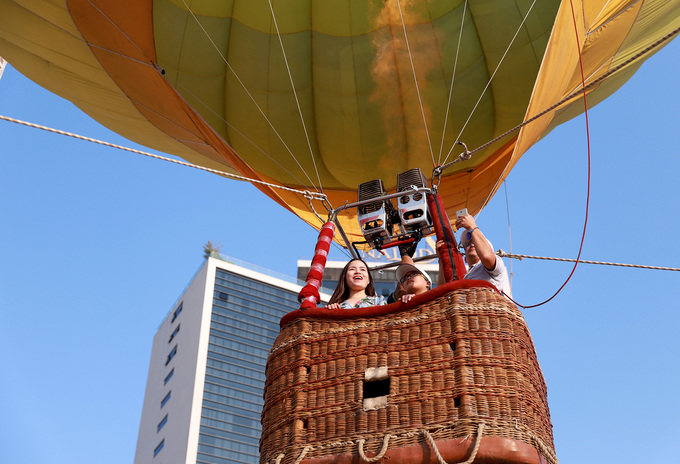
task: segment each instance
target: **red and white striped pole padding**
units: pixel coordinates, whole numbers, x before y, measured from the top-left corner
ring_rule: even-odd
[[[315,308],[320,300],[319,288],[320,288],[329,250],[334,234],[336,226],[333,222],[329,221],[323,225],[320,231],[310,269],[306,279],[306,283],[298,295],[298,300],[301,304],[301,309]]]

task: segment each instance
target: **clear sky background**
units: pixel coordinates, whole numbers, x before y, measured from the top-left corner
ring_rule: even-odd
[[[248,184],[226,180],[215,175],[0,121],[0,462],[16,464],[117,464],[133,462],[153,333],[202,262],[202,246],[209,240],[221,245],[224,254],[294,277],[298,258],[311,258],[317,233]],[[563,291],[548,304],[524,311],[547,383],[557,456],[562,464],[680,462],[675,444],[680,433],[680,401],[678,272],[642,270],[581,264]],[[632,80],[611,98],[589,111],[592,158],[590,213],[582,259],[680,267],[678,196],[678,128],[680,44],[677,40],[646,62]],[[585,218],[587,182],[587,148],[585,118],[581,116],[551,133],[524,156],[478,222],[496,248],[521,254],[576,258]],[[95,123],[69,103],[32,84],[9,65],[0,81],[0,114],[128,146],[135,146]],[[526,306],[549,298],[565,282],[573,264],[542,261],[505,259],[512,271],[514,299]]]

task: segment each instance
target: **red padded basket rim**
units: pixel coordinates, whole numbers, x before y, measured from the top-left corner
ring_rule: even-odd
[[[422,304],[427,303],[441,296],[454,290],[467,289],[481,287],[486,287],[498,292],[495,286],[489,282],[480,280],[457,280],[452,282],[446,283],[424,293],[415,296],[407,303],[397,302],[381,306],[375,306],[363,308],[355,308],[330,310],[323,307],[319,307],[311,309],[299,309],[291,312],[283,316],[280,322],[280,327],[284,326],[288,323],[298,318],[303,317],[322,319],[333,319],[337,320],[355,318],[369,318],[381,316],[406,310]]]

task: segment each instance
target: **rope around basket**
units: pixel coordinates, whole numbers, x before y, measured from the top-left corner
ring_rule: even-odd
[[[371,458],[366,456],[363,449],[365,441],[363,438],[358,441],[358,451],[360,456],[363,461],[371,463],[382,459],[388,448],[390,437],[391,439],[392,435],[386,434],[383,440],[382,448],[379,453],[375,456]]]
[[[377,455],[371,458],[365,455],[364,449],[365,439],[361,439],[357,441],[359,457],[365,462],[371,463],[376,462],[383,458],[389,447],[389,442],[391,438],[399,438],[399,436],[386,434],[383,439],[381,450]],[[441,455],[434,439],[428,430],[422,428],[419,432],[413,431],[400,436],[417,436],[419,433],[424,436],[435,453],[439,464],[448,464]],[[470,456],[466,461],[457,464],[473,464],[480,447],[484,429],[486,424],[483,420],[478,424],[476,441]],[[540,452],[545,456],[550,456],[554,457],[554,453],[541,442],[543,441],[529,430],[526,430],[538,446]],[[315,449],[315,446],[307,445],[303,449],[298,457],[293,464],[300,464],[309,452]],[[281,464],[286,455],[285,453],[281,453],[272,461],[267,461],[273,464]],[[463,440],[468,439],[465,436]]]
[[[309,451],[310,451],[314,448],[311,446],[306,446],[301,452],[299,456],[294,462],[294,464],[300,464]],[[285,453],[280,453],[276,458],[273,463],[274,464],[280,464],[284,457],[285,457]]]
[[[480,446],[484,428],[485,424],[482,420],[478,426],[477,437],[476,442],[471,455],[469,459],[464,462],[459,464],[472,464],[475,458]],[[439,464],[447,464],[445,460],[442,457],[439,451],[435,441],[431,434],[427,430],[423,430],[423,433],[434,451],[438,460]]]
[[[296,460],[294,463],[295,464],[300,464],[306,455],[313,447],[311,446],[305,446],[300,455]]]

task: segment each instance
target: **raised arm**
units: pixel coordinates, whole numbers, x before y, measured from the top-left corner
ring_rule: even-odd
[[[457,218],[456,227],[465,229],[466,233],[470,232],[470,241],[474,246],[476,254],[486,269],[493,270],[496,265],[496,256],[488,241],[482,232],[476,224],[474,217],[468,214]]]

